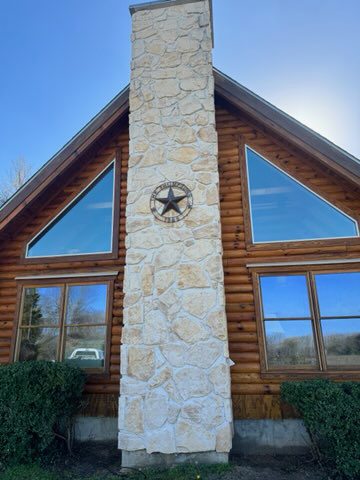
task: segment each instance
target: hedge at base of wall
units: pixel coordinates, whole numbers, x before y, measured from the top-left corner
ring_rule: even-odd
[[[335,383],[328,380],[313,380],[301,382],[286,382],[281,387],[281,393],[282,399],[296,407],[301,415],[313,441],[314,447],[324,465],[346,478],[360,478],[360,383],[351,382]]]
[[[0,461],[8,464],[23,463],[34,461],[48,452],[55,439],[62,437],[66,439],[72,424],[72,419],[79,407],[85,380],[85,374],[78,368],[59,362],[31,361],[0,366]]]

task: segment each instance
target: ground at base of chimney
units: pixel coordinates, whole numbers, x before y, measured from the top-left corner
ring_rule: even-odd
[[[168,454],[158,453],[149,454],[144,450],[139,450],[137,451],[122,451],[122,467],[136,468],[157,467],[171,467],[175,465],[189,464],[204,465],[228,464],[229,456],[227,453],[220,453],[215,451],[191,453]]]
[[[146,469],[140,472],[133,470],[126,470],[121,468],[121,455],[115,442],[91,442],[89,443],[80,443],[76,445],[72,456],[66,456],[60,459],[50,468],[55,478],[78,480],[113,480],[121,478],[132,480],[141,480],[145,478],[149,480],[194,480],[198,474],[201,480],[237,480],[242,479],[255,480],[324,480],[328,478],[310,456],[279,456],[263,455],[259,456],[253,455],[244,457],[236,456],[230,457],[230,465],[217,465],[201,467],[197,466],[190,467],[185,465],[176,467],[176,469]],[[4,479],[0,470],[0,472],[0,480]],[[48,479],[53,477],[43,476]]]

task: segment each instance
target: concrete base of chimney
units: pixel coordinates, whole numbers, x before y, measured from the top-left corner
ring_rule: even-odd
[[[130,451],[122,450],[121,454],[122,456],[122,467],[135,468],[154,466],[160,466],[167,467],[175,465],[187,463],[202,464],[211,464],[228,463],[228,453],[221,453],[213,451],[205,452],[188,453],[174,454],[154,453],[149,454],[144,450]]]

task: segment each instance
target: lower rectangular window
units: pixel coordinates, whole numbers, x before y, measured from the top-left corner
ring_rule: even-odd
[[[90,371],[99,372],[104,371],[106,356],[110,282],[94,283],[63,283],[55,285],[24,286],[22,290],[22,298],[16,349],[16,360],[23,361],[34,360],[65,361]]]
[[[323,371],[340,369],[345,370],[360,369],[360,305],[358,293],[360,289],[360,272],[329,273],[308,271],[304,273],[278,274],[259,274],[258,278],[261,325],[266,371],[292,370],[314,370]]]

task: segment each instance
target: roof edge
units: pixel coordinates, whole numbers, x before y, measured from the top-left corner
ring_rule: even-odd
[[[286,135],[291,143],[324,163],[347,179],[353,182],[356,186],[360,188],[360,161],[352,155],[273,105],[226,75],[214,67],[215,87],[216,93],[239,109],[262,123],[272,131],[281,135]],[[25,206],[33,201],[53,179],[57,174],[61,173],[67,168],[95,141],[103,134],[104,130],[112,125],[117,121],[129,110],[129,86],[127,86],[118,94],[48,161],[11,197],[0,208],[0,230],[12,220],[21,210]]]
[[[127,110],[129,101],[129,85],[122,90],[115,97],[78,132],[54,155],[28,179],[26,183],[15,192],[0,208],[0,229],[1,227],[1,222],[25,200],[28,194],[33,193],[41,177],[48,178],[52,172],[58,168],[68,158],[73,156],[75,160],[82,151],[82,148],[91,137],[96,136],[96,133],[101,134],[103,130],[103,125],[107,123],[117,114],[118,115],[114,121],[119,119],[119,112],[123,113]]]

